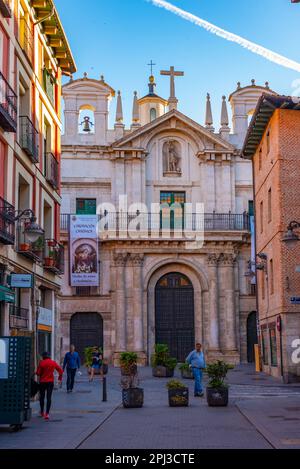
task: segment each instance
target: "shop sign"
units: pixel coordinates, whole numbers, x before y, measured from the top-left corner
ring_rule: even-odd
[[[11,278],[10,282],[10,286],[13,288],[20,288],[29,289],[33,288],[33,275],[31,274],[11,274],[10,278]]]

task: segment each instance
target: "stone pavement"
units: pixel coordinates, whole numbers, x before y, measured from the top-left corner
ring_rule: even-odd
[[[298,448],[300,444],[299,440],[300,402],[300,385],[284,385],[279,381],[262,374],[256,374],[251,366],[239,366],[229,376],[231,398],[229,407],[224,409],[208,408],[206,400],[193,397],[193,381],[186,381],[190,388],[190,408],[168,408],[167,391],[165,385],[168,380],[152,378],[151,368],[140,369],[141,385],[145,391],[145,406],[141,409],[125,409],[121,406],[120,373],[118,369],[110,369],[108,380],[108,403],[102,403],[100,379],[90,384],[86,375],[77,379],[76,393],[68,395],[63,388],[54,393],[52,416],[51,422],[46,422],[38,417],[38,403],[33,403],[33,418],[20,433],[9,433],[7,428],[0,428],[0,448],[14,449],[21,448],[56,448],[133,449],[137,448],[150,449],[177,448],[181,449],[220,448]]]

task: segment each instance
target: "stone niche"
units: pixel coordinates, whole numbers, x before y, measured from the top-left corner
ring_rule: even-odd
[[[181,177],[182,175],[181,160],[182,162],[181,153],[181,146],[179,142],[175,140],[171,139],[163,143],[163,177]]]

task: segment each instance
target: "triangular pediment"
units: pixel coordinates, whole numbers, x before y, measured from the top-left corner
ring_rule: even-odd
[[[173,130],[180,131],[184,129],[192,132],[198,134],[202,141],[209,142],[213,149],[220,151],[233,152],[235,151],[235,147],[219,136],[211,132],[193,120],[183,114],[177,110],[173,110],[156,119],[152,122],[133,131],[114,143],[112,146],[115,150],[130,147],[134,148],[136,146],[140,147],[140,143],[144,138],[148,134],[154,135],[162,130],[168,129]]]

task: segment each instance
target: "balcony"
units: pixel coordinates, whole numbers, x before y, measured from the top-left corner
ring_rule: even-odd
[[[14,214],[15,210],[13,206],[7,202],[7,201],[0,197],[0,243],[7,245],[14,245],[15,241],[15,227]]]
[[[174,238],[188,233],[207,232],[215,232],[230,231],[237,232],[244,231],[249,232],[250,228],[249,221],[249,216],[246,212],[242,214],[231,214],[233,213],[221,214],[214,213],[208,214],[187,214],[183,217],[179,216],[162,217],[162,213],[149,213],[145,214],[137,213],[133,214],[129,213],[116,213],[105,214],[105,223],[104,216],[98,215],[99,221],[103,222],[101,229],[105,239],[105,234],[113,233],[113,238],[120,237],[123,239],[130,236],[132,232],[136,231],[141,233],[146,238],[161,238],[165,239],[169,237]],[[70,217],[74,215],[65,214],[61,214],[61,231],[70,231]],[[139,216],[140,223],[136,228],[136,224],[135,220]]]
[[[51,153],[46,153],[45,158],[45,175],[46,179],[56,191],[59,187],[59,164],[57,160],[53,154]]]
[[[44,264],[44,268],[49,271],[53,272],[55,274],[60,275],[64,273],[64,247],[55,240],[50,239],[46,239],[45,241]]]
[[[34,36],[32,26],[28,24],[24,18],[20,18],[20,43],[21,47],[26,55],[31,64],[33,64],[34,56]]]
[[[29,157],[31,159],[32,163],[37,164],[39,161],[39,133],[34,126],[31,120],[26,116],[20,116],[20,134],[19,143],[21,147],[24,151]]]
[[[10,323],[10,328],[13,329],[28,329],[29,327],[29,310],[27,309],[12,305],[10,305],[10,317],[9,315]]]
[[[3,130],[7,132],[11,132],[15,133],[17,130],[17,96],[6,80],[0,71],[0,126]]]
[[[33,243],[28,240],[26,236],[25,230],[26,226],[31,221],[28,219],[22,219],[18,222],[17,231],[17,242],[16,251],[26,257],[35,262],[43,263],[45,242],[44,235],[40,236],[37,241]]]
[[[3,17],[7,18],[11,18],[12,16],[12,11],[10,5],[10,1],[8,0],[0,0],[0,12],[2,13]]]

